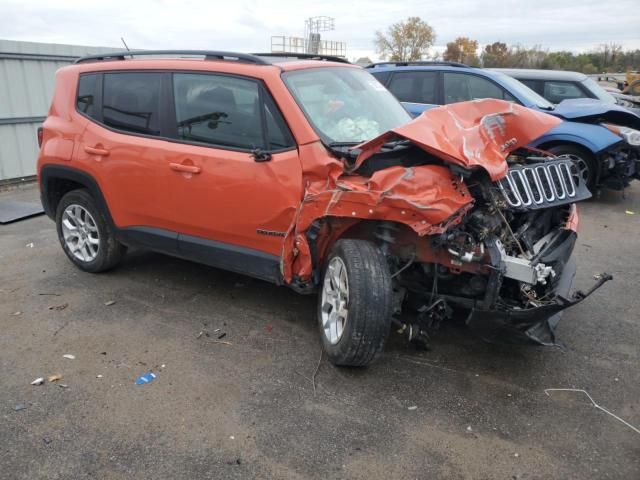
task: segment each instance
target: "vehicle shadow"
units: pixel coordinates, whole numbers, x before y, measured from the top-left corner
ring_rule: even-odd
[[[309,351],[318,352],[320,345],[316,323],[316,295],[300,295],[288,288],[204,265],[143,250],[129,251],[124,262],[113,274],[148,284],[161,285],[173,292],[183,292],[182,298],[187,299],[195,295],[214,296],[243,310],[254,313],[254,317],[270,319],[282,334],[292,336],[285,341],[298,345]],[[377,363],[388,366],[398,361],[413,363],[419,369],[421,362],[432,363],[443,368],[470,372],[469,365],[477,372],[498,371],[507,376],[522,374],[531,368],[549,348],[524,345],[508,345],[490,344],[473,334],[464,324],[464,314],[455,319],[443,322],[438,329],[431,332],[427,348],[410,343],[405,335],[392,328],[386,343],[385,352]],[[368,369],[356,368],[340,368],[341,375],[355,376],[368,375]],[[180,309],[180,302],[189,300],[179,300],[173,303],[174,307]],[[256,328],[264,327],[260,323]]]

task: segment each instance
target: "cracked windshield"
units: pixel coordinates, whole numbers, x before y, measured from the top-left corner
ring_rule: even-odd
[[[289,72],[283,75],[286,84],[322,139],[329,143],[358,143],[375,137],[389,130],[408,122],[411,118],[401,105],[379,82],[368,73],[360,70],[340,68],[323,68]]]

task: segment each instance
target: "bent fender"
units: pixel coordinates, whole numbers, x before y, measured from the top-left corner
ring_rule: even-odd
[[[409,123],[385,133],[356,147],[359,153],[353,166],[337,159],[327,162],[325,147],[319,142],[300,146],[305,188],[304,197],[285,238],[281,264],[281,273],[286,283],[291,283],[294,278],[305,283],[311,279],[314,259],[304,234],[316,219],[331,217],[344,219],[344,229],[362,220],[383,220],[407,225],[420,236],[442,233],[460,222],[474,201],[462,178],[455,177],[447,166],[427,164],[411,167],[395,166],[377,171],[369,177],[352,173],[369,158],[382,149],[385,143],[396,137],[407,139],[420,148],[448,163],[470,168],[484,168],[494,182],[507,173],[506,158],[510,152],[525,145],[562,121],[555,117],[500,100],[478,100],[431,109]]]

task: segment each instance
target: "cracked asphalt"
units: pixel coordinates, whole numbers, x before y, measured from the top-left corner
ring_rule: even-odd
[[[615,280],[566,313],[556,333],[567,348],[504,347],[485,344],[460,326],[446,325],[436,334],[430,351],[417,351],[394,333],[381,360],[367,369],[337,369],[320,358],[320,344],[315,325],[315,299],[238,275],[144,251],[132,251],[120,267],[106,274],[93,275],[80,272],[66,259],[58,243],[53,224],[45,215],[0,227],[0,479],[170,479],[297,478],[336,479],[640,479],[640,434],[590,404],[584,394],[544,391],[550,388],[579,388],[587,390],[598,404],[640,429],[640,241],[640,183],[636,181],[623,198],[619,192],[603,192],[600,199],[581,204],[581,230],[575,253],[578,265],[575,288],[589,288],[596,273],[612,272]],[[38,200],[37,188],[31,186],[0,193],[0,199]],[[152,370],[158,377],[148,385],[134,385],[135,377]],[[59,382],[30,385],[34,378],[62,374]]]

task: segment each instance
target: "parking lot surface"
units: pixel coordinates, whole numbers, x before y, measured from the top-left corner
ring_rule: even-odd
[[[430,351],[416,351],[394,332],[380,361],[365,369],[337,369],[322,358],[315,322],[315,298],[238,275],[144,251],[131,251],[119,269],[96,276],[78,271],[62,253],[52,220],[43,216],[0,227],[0,479],[217,479],[221,478],[490,479],[640,479],[640,434],[593,406],[583,393],[544,391],[553,388],[584,388],[598,404],[640,429],[640,186],[637,181],[622,198],[621,192],[603,192],[600,199],[581,204],[581,229],[575,253],[578,266],[575,288],[589,288],[596,273],[610,272],[615,279],[565,314],[556,333],[566,348],[488,346],[460,326],[446,325],[434,337]],[[0,194],[0,199],[38,200],[37,188],[29,187]],[[150,384],[136,385],[135,379],[150,370],[158,375]],[[46,377],[43,386],[30,385],[38,377]],[[58,382],[48,382],[46,376],[62,374]]]

